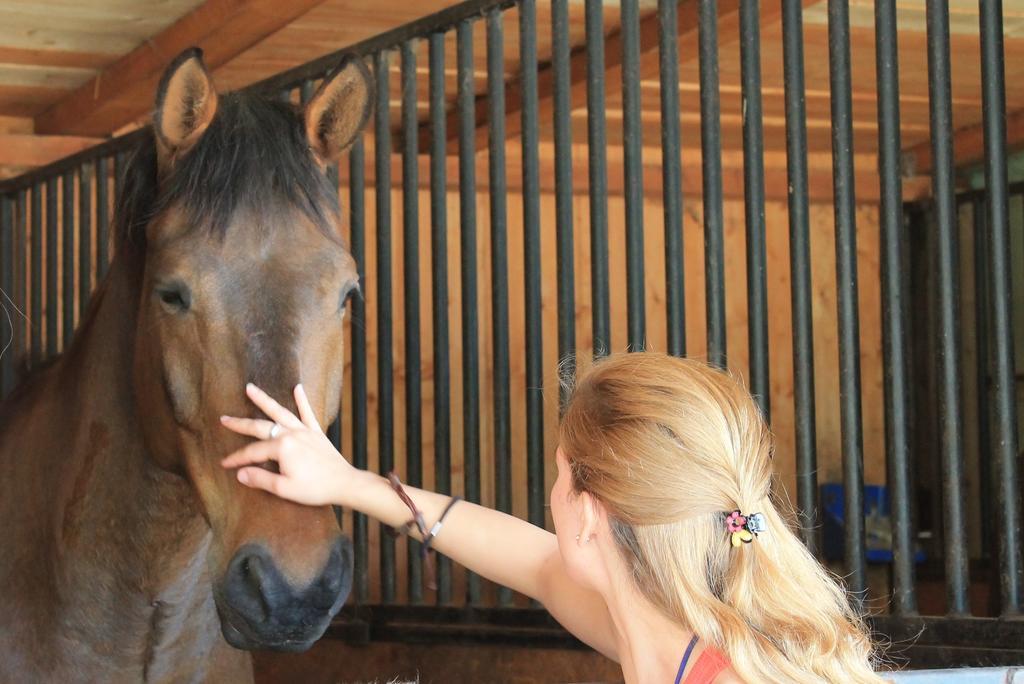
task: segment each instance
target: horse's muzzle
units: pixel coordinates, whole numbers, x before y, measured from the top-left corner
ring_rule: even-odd
[[[340,535],[334,543],[321,573],[304,587],[296,587],[284,577],[268,550],[260,544],[248,544],[240,548],[229,563],[226,573],[215,589],[215,598],[224,637],[234,647],[248,650],[261,649],[288,651],[302,651],[308,649],[322,635],[350,592],[353,571],[351,542]]]

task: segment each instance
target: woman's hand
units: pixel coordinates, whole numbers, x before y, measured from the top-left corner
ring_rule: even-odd
[[[271,420],[251,419],[222,416],[221,421],[229,430],[261,440],[252,443],[228,456],[221,463],[224,468],[239,468],[237,475],[239,481],[247,486],[264,490],[301,504],[312,505],[339,504],[347,482],[358,472],[334,447],[325,435],[316,418],[301,384],[295,387],[294,394],[299,413],[298,417],[254,385],[250,384],[246,388],[247,395]],[[279,474],[255,465],[275,460],[279,466]]]

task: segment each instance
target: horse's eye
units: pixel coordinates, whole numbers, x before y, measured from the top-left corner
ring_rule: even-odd
[[[344,312],[349,302],[354,295],[360,294],[360,289],[358,284],[348,283],[342,289],[339,298],[339,312]]]
[[[156,288],[156,293],[163,304],[176,312],[185,312],[189,310],[191,303],[191,296],[187,287],[182,284],[174,284]]]

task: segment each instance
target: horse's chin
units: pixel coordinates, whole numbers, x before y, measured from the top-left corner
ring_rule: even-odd
[[[246,626],[236,626],[231,618],[221,613],[220,617],[221,631],[227,643],[237,649],[250,651],[263,650],[286,652],[303,652],[311,648],[322,634],[317,634],[307,639],[271,639],[255,637]]]
[[[248,636],[227,620],[221,620],[221,626],[223,635],[228,644],[237,649],[250,651],[261,650],[266,650],[286,652],[303,652],[309,649],[318,640],[315,638],[302,641],[291,640],[269,641],[254,639]]]

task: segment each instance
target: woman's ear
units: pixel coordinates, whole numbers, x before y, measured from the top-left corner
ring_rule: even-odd
[[[175,160],[191,149],[204,133],[216,114],[218,98],[212,79],[204,64],[201,49],[192,48],[182,52],[167,68],[158,87],[153,123],[157,141],[160,168],[169,168]]]
[[[369,118],[372,107],[373,87],[370,75],[361,57],[350,56],[345,58],[334,73],[327,77],[305,107],[304,116],[306,131],[310,147],[322,163],[334,162],[354,142]]]
[[[606,522],[607,518],[603,505],[593,496],[588,492],[584,491],[579,494],[579,498],[580,534],[578,541],[580,545],[588,543],[608,529]]]

